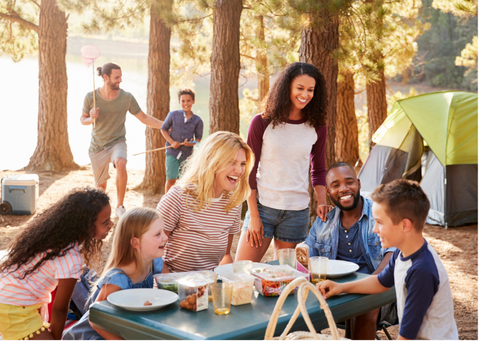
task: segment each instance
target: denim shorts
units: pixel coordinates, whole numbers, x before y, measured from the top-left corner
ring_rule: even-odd
[[[308,235],[308,231],[310,219],[310,211],[308,207],[306,209],[297,211],[289,210],[280,210],[261,205],[257,199],[258,210],[264,227],[264,238],[271,238],[275,237],[275,239],[284,242],[295,243],[299,243],[304,241]],[[242,231],[247,231],[250,220],[250,213],[247,211],[242,229]]]

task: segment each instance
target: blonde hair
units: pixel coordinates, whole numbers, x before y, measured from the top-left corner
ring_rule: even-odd
[[[177,184],[185,188],[187,196],[187,208],[189,205],[189,197],[193,198],[191,205],[197,204],[193,209],[198,212],[206,203],[208,208],[212,201],[214,190],[216,174],[224,170],[236,160],[237,154],[240,149],[244,149],[246,156],[246,161],[245,172],[239,179],[234,191],[229,193],[224,193],[225,197],[230,198],[224,210],[227,212],[244,202],[250,194],[251,190],[248,182],[250,173],[254,162],[254,156],[252,151],[248,145],[236,134],[224,131],[220,131],[210,135],[200,146],[200,147],[188,160],[184,168],[182,175]]]
[[[110,270],[128,265],[134,262],[136,267],[140,272],[143,267],[143,263],[139,253],[135,250],[131,244],[132,237],[140,239],[144,233],[146,233],[153,222],[157,219],[163,218],[158,212],[150,208],[137,207],[128,210],[119,220],[115,228],[113,239],[111,252],[103,271],[99,278],[92,286],[93,289],[90,295],[91,298],[99,282]]]

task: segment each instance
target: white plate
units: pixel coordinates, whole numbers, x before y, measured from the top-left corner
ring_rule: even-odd
[[[170,291],[161,289],[153,289],[133,289],[121,290],[110,294],[107,298],[108,302],[116,306],[127,310],[136,311],[149,311],[158,309],[170,304],[178,300],[178,295]],[[144,303],[148,300],[152,305],[145,306]]]
[[[225,276],[226,278],[230,277],[230,278],[234,277],[233,264],[225,264],[219,266],[214,269],[214,272],[220,276],[221,277]],[[252,269],[258,268],[263,269],[271,266],[270,264],[262,263],[258,263],[254,262],[252,265]]]
[[[335,278],[345,276],[350,274],[358,270],[359,266],[356,264],[352,262],[345,261],[339,260],[330,260],[329,258],[328,263],[327,278]]]

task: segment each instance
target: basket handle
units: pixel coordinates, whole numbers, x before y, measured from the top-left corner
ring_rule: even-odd
[[[298,291],[298,300],[300,309],[303,317],[312,335],[316,336],[316,332],[314,327],[312,323],[305,305],[306,300],[308,296],[308,290],[312,291],[319,301],[321,309],[323,310],[327,320],[331,333],[333,340],[339,340],[339,336],[336,324],[333,318],[333,316],[324,298],[319,291],[311,282],[306,282],[301,284]]]
[[[265,334],[265,340],[272,340],[276,327],[279,315],[284,302],[290,293],[292,291],[299,285],[308,281],[303,277],[299,277],[294,280],[287,285],[278,299],[273,311],[268,325]],[[300,312],[300,308],[298,306],[294,313],[281,337],[287,334],[290,329],[298,316]]]

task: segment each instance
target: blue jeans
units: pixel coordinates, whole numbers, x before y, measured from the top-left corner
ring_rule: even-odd
[[[275,239],[284,242],[295,243],[299,243],[304,241],[308,235],[309,222],[310,218],[310,211],[308,207],[306,209],[298,211],[288,210],[280,210],[271,208],[263,205],[257,200],[257,204],[261,220],[264,227],[264,238],[271,238],[275,237]],[[250,214],[248,210],[245,217],[242,231],[247,231],[250,220]]]

